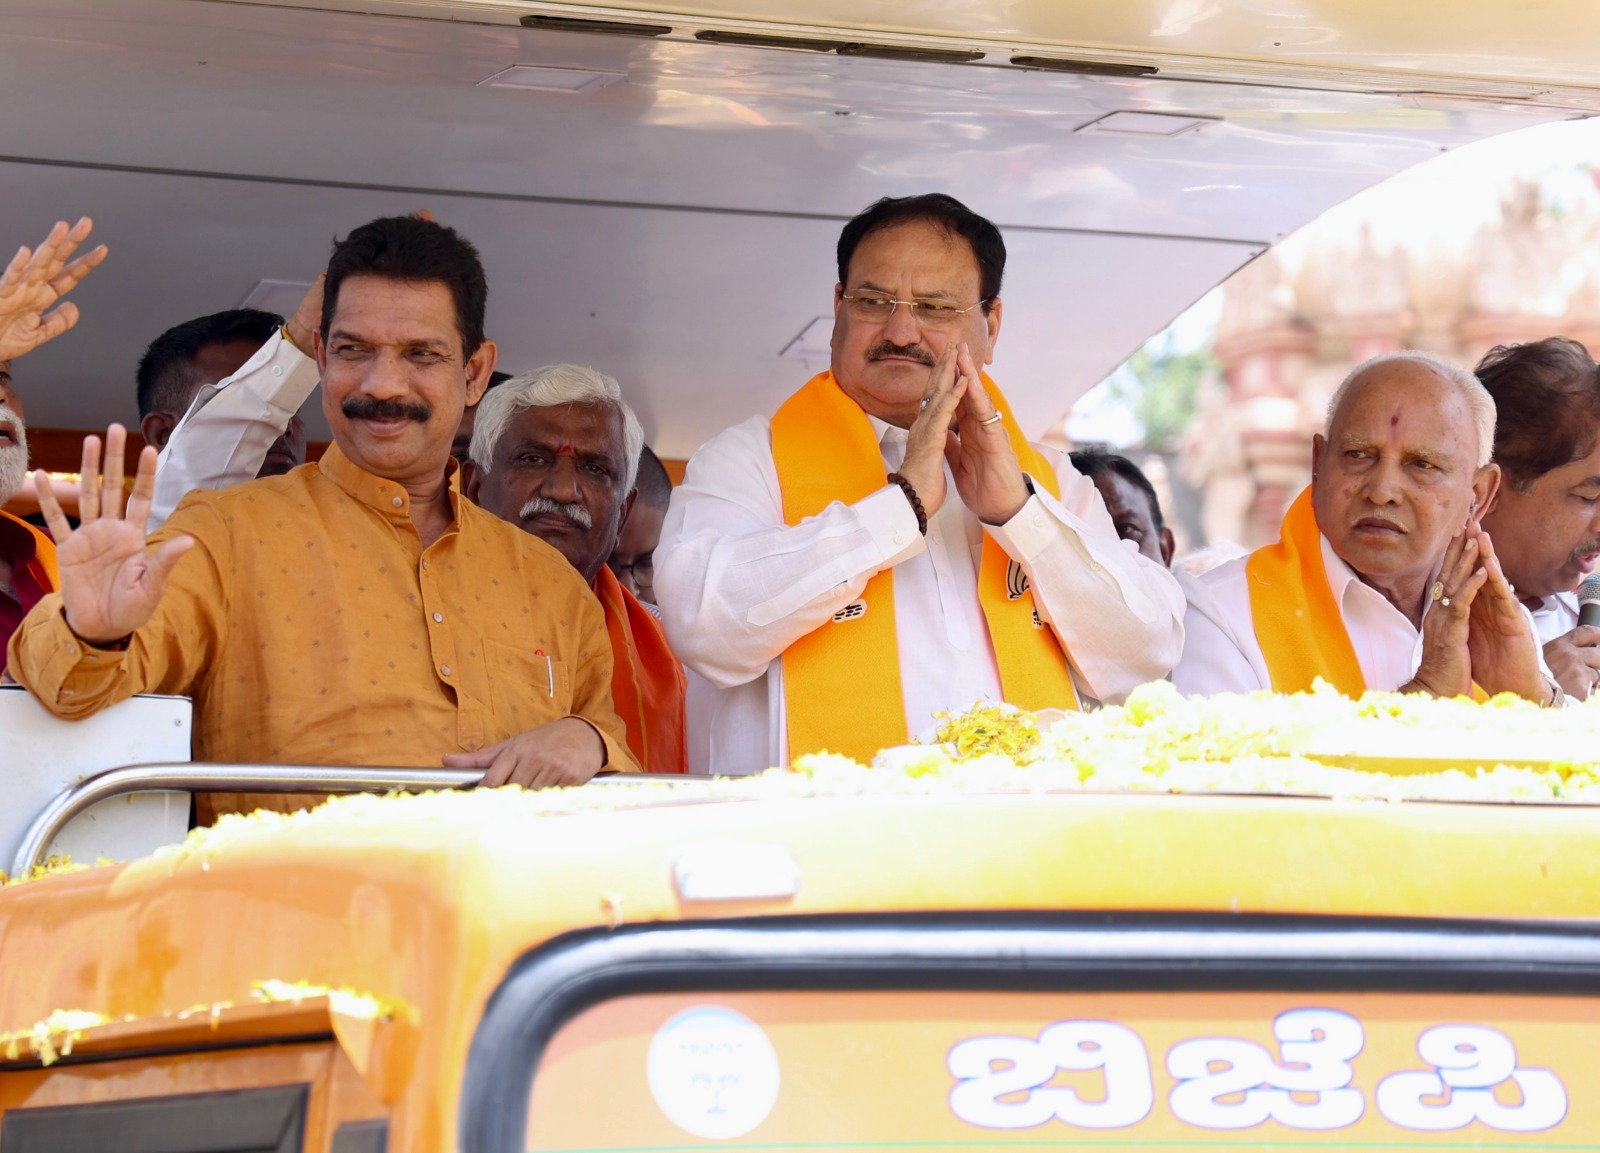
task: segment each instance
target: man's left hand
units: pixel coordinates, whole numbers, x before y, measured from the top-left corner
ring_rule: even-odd
[[[486,770],[480,787],[497,787],[511,783],[530,788],[581,785],[590,780],[605,764],[605,746],[596,729],[578,717],[567,717],[546,724],[474,752],[445,754],[443,764],[452,768],[481,768]]]
[[[1506,691],[1514,692],[1530,700],[1546,704],[1551,696],[1550,686],[1539,664],[1540,647],[1531,623],[1523,611],[1495,555],[1489,535],[1475,524],[1470,524],[1467,531],[1476,537],[1479,547],[1479,564],[1488,579],[1471,604],[1468,644],[1474,681],[1491,694]]]
[[[68,263],[74,252],[89,236],[93,224],[86,216],[69,228],[65,221],[58,222],[36,249],[21,248],[0,276],[0,361],[17,358],[72,328],[78,320],[78,309],[70,302],[57,303],[106,257],[107,250],[104,244]]]
[[[1029,499],[1028,489],[1018,460],[997,409],[981,383],[981,375],[964,343],[957,350],[958,387],[965,390],[956,412],[957,429],[947,436],[946,457],[961,501],[985,524],[1000,525],[1012,519]]]

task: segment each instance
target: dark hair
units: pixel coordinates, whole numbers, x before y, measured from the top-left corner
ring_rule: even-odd
[[[638,501],[649,507],[665,509],[669,503],[672,486],[670,477],[657,454],[646,444],[641,451],[635,486]]]
[[[1509,484],[1521,492],[1549,471],[1587,456],[1600,440],[1600,369],[1582,344],[1570,339],[1555,337],[1534,342],[1494,347],[1483,357],[1474,371],[1494,401],[1497,413],[1493,461],[1499,464]]]
[[[285,323],[281,316],[256,309],[233,309],[194,319],[169,329],[154,340],[141,357],[136,372],[137,401],[140,418],[154,412],[164,412],[179,418],[187,411],[202,380],[193,360],[205,346],[243,340],[262,345]]]
[[[491,373],[489,380],[486,386],[486,392],[504,383],[512,378],[513,374],[506,372],[496,370]]]
[[[847,223],[840,235],[837,247],[838,283],[847,286],[848,265],[861,242],[873,233],[896,225],[913,222],[931,223],[968,242],[978,263],[983,310],[986,315],[1000,294],[1006,259],[1006,248],[998,228],[991,222],[973,212],[953,197],[938,192],[899,198],[882,198]]]
[[[464,356],[471,357],[483,342],[487,289],[485,274],[475,246],[450,228],[414,215],[380,218],[356,228],[342,240],[336,239],[327,269],[321,323],[322,336],[326,341],[342,283],[348,276],[372,276],[408,282],[440,282],[448,287],[454,300],[457,324],[463,343]]]
[[[1153,527],[1159,533],[1164,527],[1164,519],[1158,497],[1152,484],[1140,468],[1131,460],[1123,455],[1097,450],[1084,450],[1069,453],[1069,460],[1077,471],[1092,480],[1098,476],[1113,474],[1120,476],[1144,492],[1148,500]]]

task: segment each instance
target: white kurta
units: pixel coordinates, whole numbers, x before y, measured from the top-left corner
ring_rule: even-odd
[[[161,526],[186,494],[195,489],[221,489],[256,477],[269,450],[320,381],[316,361],[300,352],[279,330],[232,376],[217,384],[202,387],[158,457],[157,476],[149,527],[152,533]]]
[[[1578,626],[1579,607],[1576,592],[1564,592],[1542,597],[1540,606],[1531,612],[1541,645],[1563,636]]]
[[[1188,603],[1184,651],[1171,677],[1182,693],[1203,695],[1271,689],[1271,680],[1254,627],[1246,574],[1248,556],[1232,559],[1198,577],[1180,577]],[[1337,556],[1325,535],[1320,537],[1322,557],[1330,586],[1368,689],[1392,691],[1412,680],[1422,658],[1422,632],[1379,592],[1361,581],[1353,569]]]
[[[1042,489],[1004,526],[984,526],[960,502],[953,486],[923,537],[902,490],[891,484],[850,505],[836,502],[798,526],[785,525],[768,419],[757,416],[716,436],[696,453],[672,499],[655,556],[655,586],[669,638],[678,656],[713,686],[690,711],[691,744],[703,744],[713,773],[743,774],[788,762],[781,653],[856,601],[873,575],[892,566],[904,713],[908,734],[925,733],[940,710],[963,710],[977,700],[1001,700],[1000,677],[977,592],[983,532],[987,530],[1028,576],[1040,614],[1071,654],[1074,678],[1085,697],[1116,701],[1138,684],[1165,675],[1182,648],[1182,595],[1172,575],[1119,539],[1094,484],[1051,449],[1039,448],[1056,469],[1062,495],[1058,501]],[[887,471],[898,470],[905,453],[906,431],[872,420]]]

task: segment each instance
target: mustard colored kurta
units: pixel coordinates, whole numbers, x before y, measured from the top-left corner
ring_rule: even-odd
[[[335,446],[319,461],[282,476],[188,496],[154,541],[185,532],[199,543],[179,564],[154,618],[133,635],[126,653],[83,646],[65,624],[59,593],[40,602],[10,642],[11,673],[59,717],[80,718],[141,691],[185,695],[195,699],[195,756],[197,761],[437,767],[447,752],[471,751],[571,714],[592,722],[604,737],[611,768],[635,768],[611,701],[612,652],[600,606],[575,569],[552,547],[450,492],[454,520],[442,536],[425,550],[411,521],[405,488],[359,469]],[[218,794],[218,812],[241,807]]]

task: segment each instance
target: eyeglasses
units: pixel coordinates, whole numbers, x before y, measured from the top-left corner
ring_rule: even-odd
[[[890,297],[874,294],[844,293],[841,298],[855,317],[864,321],[887,322],[899,306],[906,306],[913,320],[924,327],[937,328],[954,324],[971,311],[989,303],[986,298],[964,308],[937,302],[898,300]]]

